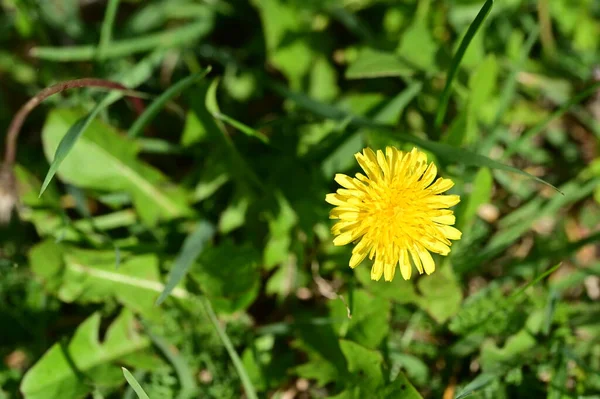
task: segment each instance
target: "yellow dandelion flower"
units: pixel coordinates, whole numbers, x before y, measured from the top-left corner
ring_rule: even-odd
[[[355,179],[340,173],[334,179],[343,187],[335,193],[326,195],[326,201],[336,207],[330,211],[330,219],[340,219],[333,227],[334,245],[338,246],[355,243],[349,265],[353,269],[368,256],[372,261],[371,278],[378,281],[383,274],[386,281],[393,281],[397,264],[404,279],[411,279],[411,258],[419,273],[431,274],[436,268],[430,252],[446,255],[450,252],[451,240],[461,239],[461,231],[451,226],[456,222],[452,211],[448,209],[460,201],[459,195],[440,195],[454,185],[451,179],[439,178],[435,180],[437,169],[434,163],[427,164],[427,155],[415,148],[410,152],[403,152],[393,147],[387,147],[385,153],[379,149],[376,154],[370,147],[354,155],[366,175],[357,172]]]

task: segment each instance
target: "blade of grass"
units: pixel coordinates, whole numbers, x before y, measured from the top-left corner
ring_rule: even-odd
[[[461,399],[466,397],[472,394],[476,391],[484,387],[490,383],[495,379],[499,377],[495,374],[489,373],[482,373],[474,379],[468,384],[459,392],[454,397],[454,399]]]
[[[156,301],[156,305],[159,305],[166,299],[187,273],[190,267],[200,254],[209,240],[214,236],[215,230],[211,223],[205,222],[200,222],[196,228],[184,241],[182,248],[175,261],[164,289]]]
[[[435,120],[435,128],[439,131],[445,117],[448,105],[452,83],[458,71],[458,68],[463,57],[469,45],[490,11],[493,5],[493,0],[487,0],[477,15],[475,19],[471,24],[462,40],[456,53],[451,62],[447,77],[445,86],[442,93]]]
[[[177,398],[190,398],[197,390],[197,385],[192,371],[183,357],[171,349],[167,341],[162,337],[153,333],[146,322],[142,321],[145,332],[153,343],[161,352],[173,367],[178,378],[181,389]]]
[[[106,8],[105,15],[101,28],[97,56],[99,60],[103,60],[112,38],[113,27],[117,12],[119,4],[119,0],[109,0]]]
[[[505,113],[508,109],[514,98],[517,92],[518,80],[518,76],[534,45],[537,41],[539,34],[539,30],[536,25],[530,33],[524,45],[518,61],[512,68],[510,73],[505,82],[500,98],[500,102],[493,121],[489,129],[490,133],[482,142],[478,147],[478,152],[482,154],[488,154],[505,130],[500,124]]]
[[[203,71],[191,75],[179,81],[170,87],[151,103],[145,111],[132,125],[128,131],[127,136],[133,138],[138,136],[142,132],[144,128],[159,112],[165,105],[169,101],[202,79],[210,72],[211,68],[209,67]]]
[[[137,395],[139,399],[149,399],[149,397],[136,379],[125,367],[122,367],[122,369],[124,376],[128,383],[135,392]]]
[[[92,121],[100,112],[103,108],[110,104],[110,100],[109,96],[107,96],[93,108],[91,112],[71,126],[59,144],[55,152],[53,160],[51,163],[40,190],[39,196],[40,198],[56,173],[59,167],[75,144],[78,139],[85,131]]]
[[[596,93],[600,87],[600,82],[597,82],[578,94],[562,105],[545,119],[521,135],[518,140],[513,141],[506,150],[503,155],[504,159],[509,157],[526,142],[546,128],[551,122],[565,113],[574,105],[580,102],[584,99]]]
[[[361,116],[355,116],[330,105],[321,103],[301,93],[291,91],[286,87],[278,83],[268,81],[268,85],[276,92],[282,96],[291,100],[300,106],[322,117],[339,121],[346,121],[349,126],[358,127],[366,127],[393,135],[395,137],[417,145],[434,153],[449,162],[454,162],[468,166],[485,167],[502,170],[523,175],[547,185],[559,192],[561,191],[551,184],[539,178],[519,169],[494,160],[490,158],[465,149],[454,147],[448,144],[435,142],[417,137],[413,135],[404,133],[399,133],[394,126],[377,123]]]
[[[222,327],[215,313],[209,300],[205,297],[201,297],[200,299],[209,318],[226,349],[242,382],[246,395],[248,399],[258,399],[256,391],[248,374],[246,371],[242,362],[226,332]]]
[[[269,142],[269,138],[262,133],[220,112],[220,110],[217,101],[216,95],[219,82],[219,79],[215,79],[208,89],[206,99],[206,107],[213,117],[222,121],[241,131],[243,133],[250,137],[255,137],[267,145]]]
[[[516,292],[509,296],[509,301],[515,301],[519,297],[530,287],[536,284],[557,270],[562,264],[562,262],[557,264],[538,276],[534,279],[528,283]]]
[[[186,25],[182,27],[169,30],[158,33],[145,35],[131,39],[113,42],[106,50],[103,55],[104,59],[125,57],[134,54],[151,50],[171,48],[187,44],[196,40],[208,33],[212,27],[212,23],[208,21],[202,21]],[[90,61],[94,59],[97,53],[97,47],[93,45],[88,45],[84,46],[60,47],[36,47],[31,50],[31,55],[37,58],[52,61],[64,62],[75,61]]]

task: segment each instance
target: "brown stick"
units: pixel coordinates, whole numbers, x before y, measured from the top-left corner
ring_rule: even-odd
[[[126,87],[119,83],[114,82],[102,79],[90,78],[84,78],[62,82],[46,88],[41,91],[24,104],[14,116],[8,129],[5,141],[5,154],[3,164],[8,167],[13,167],[15,160],[17,143],[17,139],[24,121],[30,112],[38,105],[47,98],[55,94],[72,88],[93,87],[97,87],[121,90],[129,90]],[[138,115],[142,113],[144,109],[143,104],[140,99],[132,96],[128,96],[132,104]]]

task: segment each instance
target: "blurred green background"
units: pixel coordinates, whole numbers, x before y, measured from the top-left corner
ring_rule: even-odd
[[[600,91],[600,2],[594,0],[414,1],[358,0],[127,0],[0,0],[0,130],[5,132],[18,109],[45,86],[89,76],[121,83],[146,105],[141,111],[122,92],[79,87],[50,97],[27,117],[20,135],[15,168],[20,200],[18,215],[0,230],[0,398],[197,398],[552,398],[600,398]],[[436,258],[436,273],[391,283],[370,281],[368,261],[352,271],[347,265],[352,247],[333,247],[325,195],[336,190],[333,174],[358,172],[353,154],[366,146],[379,150],[388,144],[407,151],[417,144],[436,162],[442,176],[452,178],[463,201],[454,209],[463,235],[447,258]]]

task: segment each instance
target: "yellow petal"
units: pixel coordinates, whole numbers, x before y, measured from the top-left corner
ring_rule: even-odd
[[[431,255],[427,250],[419,246],[418,247],[418,253],[425,271],[428,275],[434,272],[435,270],[435,264]]]
[[[444,256],[449,255],[447,254],[451,251],[449,247],[443,243],[434,239],[426,239],[428,240],[423,240],[423,244],[426,248],[428,250],[432,252],[440,254]]]
[[[376,259],[371,270],[371,279],[376,281],[380,280],[381,277],[383,273],[384,266],[383,262],[378,259]]]
[[[442,225],[438,225],[440,226],[437,226],[438,230],[448,239],[454,240],[458,240],[462,238],[462,233],[457,229],[451,226]]]
[[[348,189],[356,189],[356,185],[353,178],[343,174],[336,174],[334,178],[335,181],[342,186]]]
[[[409,259],[408,252],[406,249],[401,249],[400,254],[399,265],[402,276],[405,280],[409,280],[411,276],[412,268],[412,266]]]
[[[410,249],[410,253],[412,260],[420,274],[424,273],[423,272],[423,267],[418,252],[417,253],[416,249]]]
[[[368,251],[363,251],[361,252],[355,253],[351,256],[350,260],[349,265],[351,268],[355,268],[357,266],[365,259],[368,253]]]
[[[383,175],[389,178],[390,176],[390,170],[388,162],[383,152],[384,151],[378,150],[376,155],[377,159],[377,162],[382,171],[383,171]]]
[[[362,153],[355,154],[356,159],[361,167],[365,172],[369,178],[376,181],[380,179],[381,173],[378,167],[375,154],[373,152],[370,148],[365,148]]]
[[[332,193],[331,194],[327,194],[325,199],[329,204],[337,206],[342,206],[346,204],[346,202],[341,198],[343,198],[341,195]]]
[[[437,168],[433,162],[431,163],[430,163],[427,169],[424,173],[421,179],[421,184],[424,188],[428,186],[432,183],[435,178],[437,174]]]
[[[392,281],[395,275],[396,263],[386,263],[384,267],[384,277],[385,281]]]
[[[354,239],[353,235],[353,231],[348,231],[342,233],[336,237],[334,238],[333,243],[335,246],[341,246],[346,245],[353,241]]]
[[[438,194],[444,192],[448,190],[454,186],[454,182],[452,180],[439,177],[432,185],[428,187],[428,190],[434,193],[434,194]]]
[[[433,217],[430,219],[434,222],[441,224],[447,225],[451,225],[455,223],[455,216],[453,215],[442,215],[444,216]]]

